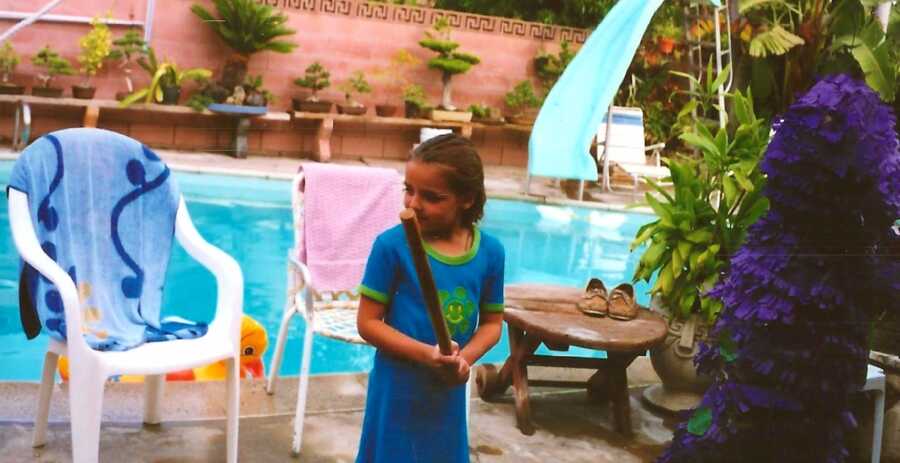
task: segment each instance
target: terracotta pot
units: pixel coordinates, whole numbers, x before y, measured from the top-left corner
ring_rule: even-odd
[[[63,88],[47,87],[37,86],[32,88],[32,95],[37,96],[54,98],[58,98],[62,96],[63,92]]]
[[[521,110],[516,114],[509,116],[507,119],[510,123],[520,125],[533,125],[539,112],[539,108],[526,108]]]
[[[678,412],[694,408],[700,401],[704,392],[712,383],[712,378],[698,374],[694,365],[694,356],[699,352],[699,343],[706,340],[712,326],[696,315],[687,320],[681,320],[670,317],[669,312],[662,307],[657,297],[651,301],[651,309],[660,313],[667,321],[668,333],[664,342],[650,350],[651,363],[663,383],[646,388],[643,394],[645,400],[655,407],[672,412]]]
[[[181,90],[180,86],[162,86],[163,99],[162,104],[167,105],[177,105],[179,101]]]
[[[24,94],[25,87],[13,84],[6,83],[8,84],[0,84],[0,94],[13,95],[19,95]]]
[[[95,96],[96,89],[95,87],[75,85],[72,88],[72,93],[74,98],[81,99],[91,99]]]
[[[130,93],[126,91],[120,91],[115,93],[115,99],[118,101],[122,101],[127,97],[132,93]]]
[[[397,113],[399,108],[395,105],[385,104],[376,105],[375,109],[377,116],[382,117],[394,117]]]
[[[301,101],[299,110],[304,112],[323,113],[330,113],[333,105],[334,104],[330,101],[321,100],[317,101],[310,101]]]
[[[352,105],[338,104],[338,112],[342,114],[353,115],[365,115],[367,110],[367,106],[356,106]]]
[[[660,37],[658,40],[658,47],[661,53],[666,54],[666,55],[671,54],[674,48],[675,43],[674,39],[667,37]]]
[[[405,112],[405,118],[422,118],[423,116],[422,108],[417,105],[410,102],[404,102]]]

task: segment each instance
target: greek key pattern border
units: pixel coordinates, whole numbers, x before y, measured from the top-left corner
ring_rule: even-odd
[[[429,26],[442,17],[446,17],[453,29],[496,34],[538,40],[561,41],[566,40],[573,43],[583,44],[590,32],[585,29],[571,28],[505,18],[488,16],[422,7],[356,0],[256,0],[260,3],[285,10],[329,14],[390,22]]]

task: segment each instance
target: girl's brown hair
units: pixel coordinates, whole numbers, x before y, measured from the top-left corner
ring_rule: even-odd
[[[452,133],[438,136],[430,139],[420,144],[411,152],[410,160],[419,162],[440,164],[446,167],[446,181],[453,192],[459,196],[473,199],[473,205],[462,212],[461,222],[465,226],[472,226],[482,218],[486,196],[484,184],[484,172],[482,162],[473,143],[468,139]]]

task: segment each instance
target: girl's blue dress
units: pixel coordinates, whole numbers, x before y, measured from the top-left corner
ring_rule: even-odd
[[[469,462],[469,456],[465,408],[465,385],[450,387],[444,384],[427,368],[392,356],[378,350],[369,379],[367,401],[357,463],[412,463]],[[479,311],[503,312],[504,250],[499,241],[475,228],[472,248],[466,255],[455,257],[443,256],[425,244],[445,318],[452,338],[462,347],[470,340],[477,326]],[[402,226],[398,225],[382,233],[375,241],[360,288],[360,293],[387,305],[385,321],[400,332],[425,343],[435,345],[436,341],[416,277],[415,269]]]

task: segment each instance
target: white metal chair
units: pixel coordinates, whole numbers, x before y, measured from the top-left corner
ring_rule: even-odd
[[[597,132],[598,154],[602,167],[602,185],[604,190],[611,191],[611,164],[615,164],[633,178],[633,192],[638,192],[638,180],[644,176],[658,181],[670,176],[669,169],[661,165],[660,153],[666,144],[661,143],[645,147],[643,116],[642,110],[638,108],[610,106],[604,121],[598,128]],[[647,164],[647,158],[648,154],[653,157],[653,164]]]
[[[873,421],[873,437],[871,455],[871,463],[877,463],[880,461],[884,420],[885,396],[885,388],[886,380],[884,371],[879,367],[872,365],[868,365],[866,381],[862,389],[864,391],[874,391],[875,395]]]
[[[69,390],[73,460],[77,463],[97,462],[99,455],[99,437],[104,384],[111,375],[146,375],[144,423],[159,423],[160,398],[165,373],[197,367],[222,360],[227,360],[227,462],[237,462],[239,395],[240,328],[242,313],[243,280],[240,268],[232,258],[203,239],[193,225],[183,199],[179,201],[175,222],[175,236],[189,254],[212,272],[216,278],[218,295],[215,317],[205,335],[195,339],[152,342],[124,351],[98,351],[91,348],[83,337],[82,308],[74,281],[40,246],[29,207],[29,195],[14,189],[9,189],[9,216],[14,243],[23,260],[55,285],[61,296],[65,317],[67,343],[51,339],[45,358],[33,439],[34,447],[45,445],[50,402],[59,355],[68,355],[70,373]]]

